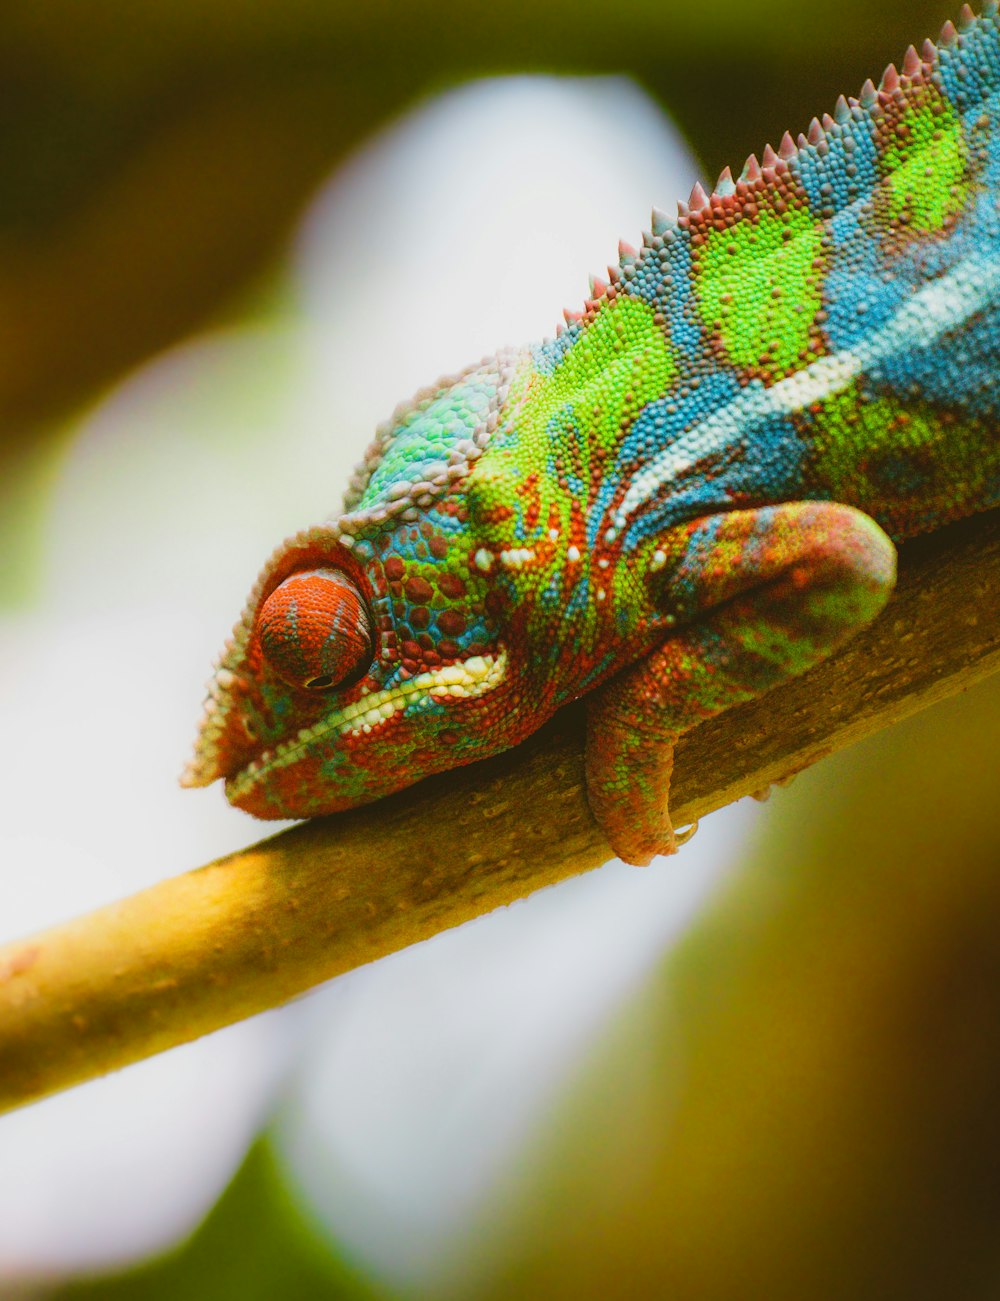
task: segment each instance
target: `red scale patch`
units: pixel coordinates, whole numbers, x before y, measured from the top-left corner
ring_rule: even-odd
[[[465,581],[456,575],[444,571],[437,579],[437,585],[440,592],[448,599],[456,600],[466,595],[467,591],[467,585]]]
[[[434,594],[433,588],[427,580],[418,575],[407,580],[404,585],[404,592],[409,600],[422,605],[430,602]]]

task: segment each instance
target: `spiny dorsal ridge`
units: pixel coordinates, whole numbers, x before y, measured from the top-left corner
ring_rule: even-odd
[[[736,186],[732,173],[731,168],[727,166],[719,176],[715,192],[721,197],[729,197],[735,193]]]
[[[906,77],[912,79],[918,76],[922,70],[922,61],[914,45],[911,44],[908,48],[904,57],[903,68],[903,72]]]
[[[761,180],[763,176],[760,164],[755,154],[751,154],[746,161],[741,178],[741,179],[749,184],[755,184]]]
[[[900,76],[895,64],[890,63],[884,73],[880,85],[880,89],[887,94],[894,94],[900,87]]]
[[[799,135],[797,143],[786,130],[777,152],[770,144],[766,145],[759,160],[754,153],[748,157],[737,183],[729,166],[722,171],[712,196],[698,180],[687,202],[679,201],[677,205],[678,219],[682,223],[710,208],[712,197],[729,198],[736,192],[738,183],[752,186],[774,178],[775,170],[791,162],[802,151],[819,148],[824,154],[828,132],[836,132],[849,123],[859,108],[868,111],[877,107],[880,94],[899,97],[903,80],[912,81],[937,62],[940,46],[952,45],[979,20],[967,2],[962,6],[956,23],[949,20],[944,23],[937,44],[929,39],[924,41],[920,53],[913,44],[906,51],[900,71],[893,62],[888,65],[878,86],[870,79],[866,80],[857,99],[838,98],[833,114],[825,113],[821,119],[813,118],[806,134]],[[594,303],[606,295],[611,285],[621,278],[621,269],[635,264],[641,254],[623,239],[618,246],[620,265],[608,268],[609,283],[596,276],[590,276],[590,302]],[[652,231],[643,233],[642,244],[647,247],[676,230],[677,221],[655,206],[652,210]],[[985,19],[995,18],[1000,8],[1000,0],[983,0],[982,15]],[[567,326],[575,325],[585,318],[586,312],[565,308],[563,314]],[[559,334],[567,327],[559,325]]]
[[[656,236],[665,234],[668,229],[673,225],[672,219],[663,211],[655,207],[652,210],[652,234]]]

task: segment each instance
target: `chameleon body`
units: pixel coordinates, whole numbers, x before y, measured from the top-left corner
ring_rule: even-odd
[[[639,251],[622,244],[620,263],[552,340],[491,358],[422,392],[384,424],[348,492],[342,513],[285,541],[267,563],[219,663],[187,782],[201,785],[223,776],[230,801],[262,818],[312,816],[371,801],[431,774],[514,746],[572,698],[588,698],[587,780],[591,808],[620,856],[637,863],[676,846],[666,807],[674,743],[696,723],[806,670],[879,613],[895,582],[895,542],[1000,503],[1000,28],[995,2],[976,18],[969,10],[924,47],[800,136],[749,160],[737,181],[726,170],[711,197],[699,185],[674,221],[657,212]]]

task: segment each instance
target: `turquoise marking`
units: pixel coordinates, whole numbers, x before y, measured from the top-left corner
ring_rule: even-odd
[[[878,151],[874,121],[867,117],[853,124],[852,133],[831,137],[825,156],[815,153],[800,153],[793,162],[792,170],[809,200],[811,210],[818,215],[833,217],[853,205],[863,203],[874,189],[878,179]]]

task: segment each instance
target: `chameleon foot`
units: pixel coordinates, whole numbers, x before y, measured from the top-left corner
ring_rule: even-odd
[[[788,788],[799,774],[795,772],[774,781],[766,786],[750,792],[750,797],[759,802],[767,802],[776,787],[781,788]]]
[[[673,764],[673,738],[661,738],[637,728],[630,717],[626,722],[609,707],[607,693],[599,693],[589,701],[586,766],[588,800],[595,818],[619,859],[643,867],[658,855],[670,855],[693,834],[693,828],[685,828],[679,835],[675,833],[668,812],[668,793]]]

